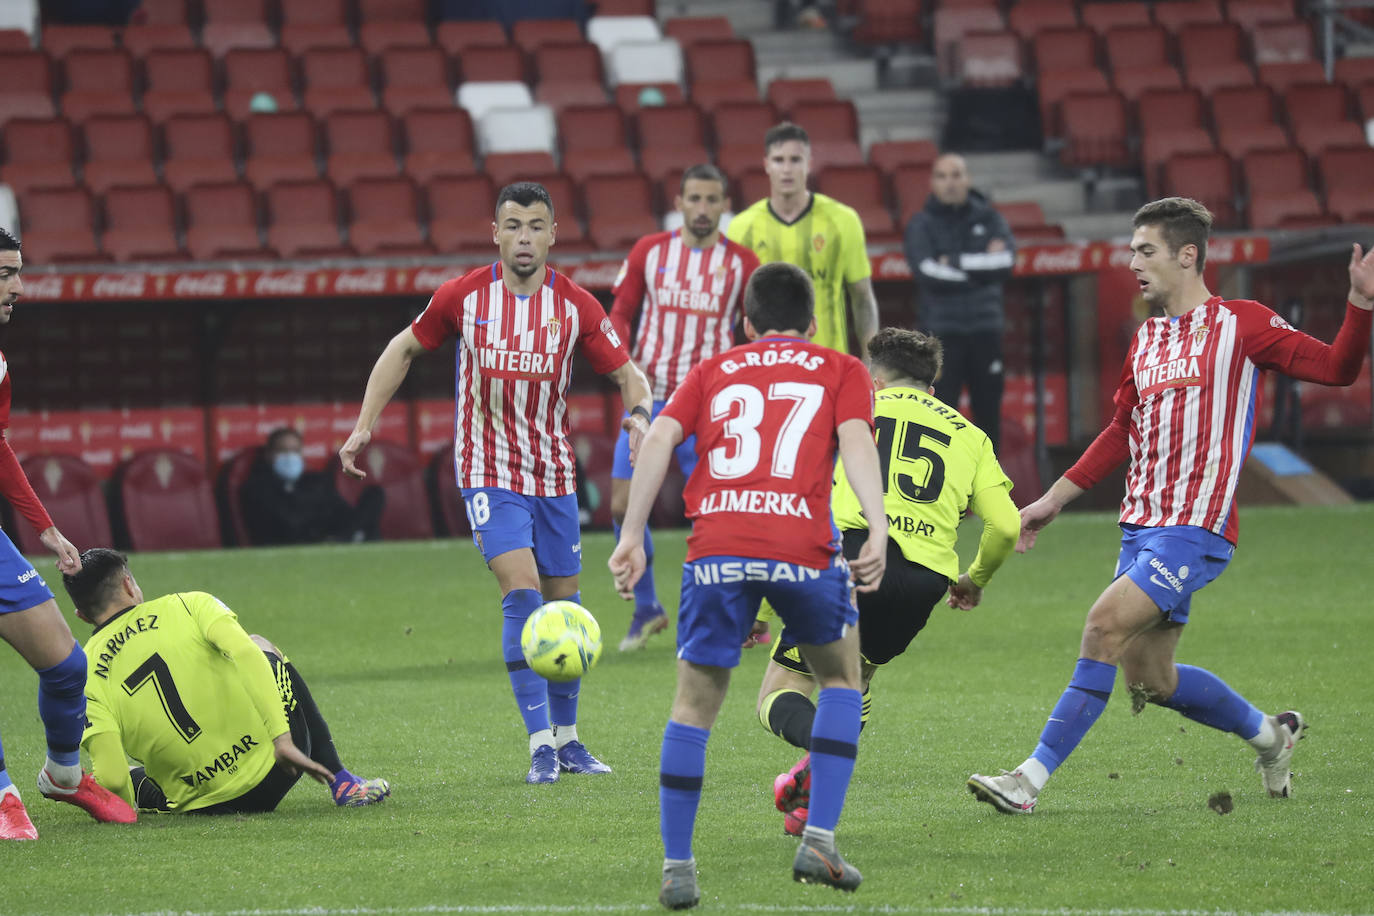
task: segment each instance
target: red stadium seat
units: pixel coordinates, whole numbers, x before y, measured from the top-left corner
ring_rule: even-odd
[[[474,134],[470,116],[465,110],[456,107],[442,110],[425,109],[410,112],[400,119],[404,153],[404,171],[416,182],[423,183],[438,175],[470,174],[476,171],[474,156]]]
[[[1361,86],[1356,92],[1357,100],[1357,106],[1361,117],[1367,121],[1374,120],[1374,83]]]
[[[691,87],[691,101],[705,112],[713,112],[721,106],[735,103],[759,101],[758,86],[753,81],[717,80],[697,83]]]
[[[1180,36],[1192,30],[1223,22],[1224,17],[1219,0],[1171,0],[1171,2],[1158,2],[1153,5],[1154,20],[1173,35]]]
[[[580,81],[568,83],[542,81],[535,88],[535,102],[546,105],[557,114],[569,107],[602,105],[609,101],[606,90],[600,81]]]
[[[601,54],[595,45],[582,41],[572,43],[555,43],[542,45],[532,56],[536,77],[540,84],[569,82],[576,83],[595,83],[599,89],[604,81],[604,69]]]
[[[1249,59],[1242,33],[1236,24],[1227,21],[1188,27],[1176,36],[1180,62],[1187,71],[1199,65],[1210,65],[1232,62],[1244,62]]]
[[[298,107],[292,84],[289,58],[282,49],[238,50],[228,52],[223,61],[225,85],[223,100],[225,113],[238,122],[250,116],[252,98],[262,92],[271,96],[279,112],[294,112]]]
[[[841,100],[799,102],[789,110],[789,117],[805,129],[810,137],[813,147],[823,141],[858,141],[858,117],[853,101]]]
[[[1164,90],[1181,89],[1183,85],[1181,76],[1175,67],[1166,65],[1127,70],[1117,70],[1113,82],[1116,89],[1128,102],[1136,102],[1145,92]]]
[[[1323,82],[1298,84],[1288,88],[1282,95],[1283,104],[1290,127],[1295,131],[1306,124],[1345,121],[1350,115],[1349,100],[1344,87],[1340,84]]]
[[[360,22],[380,20],[425,21],[427,14],[427,0],[357,0],[358,17]]]
[[[1235,127],[1274,122],[1276,114],[1273,94],[1266,86],[1253,85],[1238,87],[1226,87],[1218,90],[1211,96],[1211,109],[1213,122],[1219,130]]]
[[[639,174],[618,176],[592,176],[582,185],[588,223],[588,233],[594,245],[601,251],[616,251],[626,249],[643,236],[659,230],[659,225],[653,213],[652,189],[647,179]]]
[[[1314,56],[1312,29],[1306,22],[1292,21],[1287,22],[1259,24],[1252,30],[1251,35],[1255,63],[1260,65],[1311,60]]]
[[[25,53],[34,50],[34,44],[29,33],[23,29],[13,28],[0,29],[0,52],[7,55],[15,53]]]
[[[578,196],[574,180],[565,173],[530,174],[529,179],[545,186],[555,206],[557,256],[579,253],[589,253],[594,250],[576,211]]]
[[[65,188],[38,188],[20,197],[20,209],[25,257],[34,262],[46,264],[61,263],[96,262],[107,260],[95,238],[95,207],[89,192],[83,187]]]
[[[1366,196],[1370,186],[1370,175],[1374,173],[1374,148],[1362,144],[1343,147],[1333,147],[1323,151],[1317,159],[1317,172],[1328,201],[1334,201],[1346,194]]]
[[[1299,125],[1293,132],[1295,144],[1314,160],[1328,150],[1334,148],[1366,145],[1366,138],[1363,126],[1353,121],[1317,122]]]
[[[1182,153],[1170,157],[1163,166],[1161,191],[1164,195],[1187,197],[1200,201],[1211,210],[1216,228],[1234,228],[1239,221],[1235,204],[1234,175],[1232,160],[1224,152],[1209,153]]]
[[[901,225],[906,226],[913,214],[923,207],[931,192],[930,184],[932,169],[931,165],[910,164],[898,166],[894,171],[891,177],[892,188],[897,201],[897,208]]]
[[[1106,58],[1116,73],[1126,70],[1170,65],[1168,35],[1162,27],[1153,25],[1131,25],[1110,28],[1105,34],[1103,41]]]
[[[147,119],[139,115],[114,115],[106,117],[93,117],[81,127],[85,153],[84,182],[95,194],[102,194],[111,187],[122,185],[156,184],[158,179],[153,167],[154,145],[152,130]]]
[[[448,74],[448,66],[442,51],[436,47],[419,48],[397,48],[384,51],[378,58],[378,70],[381,78],[383,107],[394,115],[399,116],[416,109],[438,109],[454,106],[454,97]]]
[[[349,251],[340,240],[338,205],[334,187],[325,180],[278,183],[268,189],[265,196],[269,245],[283,258],[321,256]]]
[[[437,177],[427,183],[425,190],[430,218],[429,230],[431,242],[440,254],[491,254],[494,250],[490,222],[482,220],[480,214],[495,213],[496,190],[487,175],[474,175]]]
[[[898,226],[888,206],[882,174],[872,165],[828,167],[821,172],[816,189],[853,208],[859,215],[864,228],[867,241],[871,244],[889,244],[899,240]]]
[[[320,118],[337,111],[370,109],[376,107],[366,58],[360,48],[318,49],[306,52],[301,59],[304,107],[316,117]]]
[[[55,23],[49,23],[43,27],[41,34],[41,48],[46,51],[52,60],[59,61],[73,50],[109,50],[115,47],[115,30],[104,26],[84,25],[66,25]]]
[[[1137,120],[1141,133],[1147,135],[1157,130],[1179,127],[1204,127],[1206,122],[1202,96],[1195,90],[1190,88],[1153,90],[1147,91],[1139,98],[1137,108]]]
[[[950,77],[955,74],[959,48],[966,34],[973,32],[990,32],[1003,30],[1006,26],[1001,13],[995,6],[941,6],[934,12],[933,27],[933,41],[938,71],[941,76]]]
[[[1348,189],[1341,194],[1327,197],[1327,211],[1345,223],[1356,223],[1368,225],[1374,224],[1374,192],[1367,185],[1359,188]]]
[[[234,143],[232,127],[227,117],[222,113],[172,118],[163,128],[165,158],[163,169],[163,180],[175,191],[181,192],[196,184],[238,181],[238,176],[234,163]]]
[[[741,209],[769,196],[770,192],[770,180],[760,165],[738,174],[734,181],[735,186],[733,197],[735,207]]]
[[[74,50],[64,61],[65,83],[66,89],[61,98],[63,114],[68,120],[79,123],[95,115],[134,114],[134,82],[131,58],[124,50]]]
[[[153,51],[164,50],[185,50],[197,48],[197,44],[188,26],[184,24],[145,24],[141,25],[130,25],[121,31],[121,45],[136,59],[143,59]]]
[[[429,255],[433,250],[425,240],[420,222],[417,190],[408,178],[365,178],[353,183],[345,191],[350,213],[349,236],[352,247],[362,256],[386,255]]]
[[[1045,70],[1042,66],[1037,83],[1041,116],[1042,131],[1045,137],[1054,138],[1063,135],[1059,110],[1063,100],[1071,94],[1104,94],[1110,91],[1106,75],[1096,67],[1061,70]]]
[[[1269,87],[1278,93],[1282,93],[1292,86],[1303,83],[1316,83],[1325,81],[1325,73],[1321,63],[1313,60],[1291,61],[1262,64],[1258,66],[1258,82]]]
[[[1342,84],[1351,89],[1374,84],[1374,57],[1343,57],[1335,60],[1333,77],[1335,82]]]
[[[1333,224],[1336,220],[1327,214],[1312,190],[1303,189],[1293,191],[1258,194],[1252,195],[1249,205],[1251,227],[1255,229],[1276,229],[1283,228],[1296,229],[1320,227]]]
[[[1098,38],[1091,30],[1079,27],[1045,29],[1037,33],[1031,43],[1034,64],[1039,71],[1089,69],[1098,69]]]
[[[596,7],[597,15],[604,16],[656,16],[656,0],[598,0]]]
[[[146,88],[143,97],[143,112],[155,123],[160,124],[175,115],[206,114],[215,112],[213,63],[208,53],[198,49],[152,51],[143,61],[144,79]]]
[[[1027,0],[1012,4],[1008,12],[1008,27],[1022,39],[1028,42],[1032,41],[1037,34],[1047,29],[1058,28],[1076,28],[1079,24],[1078,14],[1075,4],[1069,0]]]
[[[13,119],[3,126],[4,167],[0,167],[0,180],[21,196],[33,188],[56,186],[69,186],[75,183],[72,166],[75,156],[75,143],[70,125],[62,119]]]
[[[1064,231],[1061,225],[1048,223],[1040,204],[1034,201],[1022,202],[997,202],[994,207],[1007,221],[1014,236],[1021,242],[1039,240],[1056,240],[1064,238]]]
[[[508,40],[504,27],[499,20],[475,20],[473,21],[440,21],[436,28],[436,44],[451,56],[460,56],[470,47],[500,45],[506,44]]]
[[[117,472],[115,486],[130,548],[139,551],[209,549],[221,546],[218,520],[211,486],[201,460],[177,451],[160,449],[140,452]]]
[[[358,45],[369,56],[375,57],[390,49],[428,47],[431,43],[429,29],[423,20],[413,21],[374,21],[360,23],[358,30]]]
[[[780,112],[788,112],[798,103],[811,101],[829,101],[838,98],[833,85],[828,78],[775,78],[768,85],[765,98]]]
[[[1009,31],[995,32],[971,32],[966,35],[960,48],[958,59],[958,77],[962,83],[969,86],[993,88],[1011,86],[1024,78],[1019,40],[1015,34]]]
[[[513,45],[474,46],[465,50],[458,59],[462,82],[481,82],[506,81],[525,82],[528,77],[525,54]]]
[[[1291,147],[1291,141],[1284,129],[1274,122],[1259,122],[1217,128],[1218,149],[1238,162],[1250,153],[1259,150],[1279,150]]]
[[[736,37],[730,19],[725,16],[680,16],[666,20],[663,25],[664,36],[675,39],[685,48],[699,41],[708,40],[730,40]]]
[[[165,185],[115,186],[104,195],[105,228],[104,249],[119,262],[145,260],[182,260],[176,237],[176,211],[171,191]]]
[[[345,475],[341,467],[336,470],[336,486],[346,501],[356,505],[364,486],[380,485],[386,497],[379,525],[382,538],[387,540],[432,538],[434,531],[425,484],[424,467],[409,448],[383,440],[374,440],[363,453],[358,463],[368,476],[364,481]]]
[[[634,116],[635,130],[644,171],[653,179],[661,178],[674,163],[683,168],[695,162],[709,161],[709,155],[706,151],[706,126],[701,111],[692,105],[674,105],[642,109]]]
[[[712,138],[717,147],[747,146],[753,148],[755,159],[761,159],[763,138],[768,129],[780,122],[777,110],[770,102],[757,101],[724,104],[713,111],[710,117]]]
[[[1145,135],[1142,140],[1141,151],[1141,163],[1146,182],[1146,192],[1152,199],[1161,196],[1157,192],[1161,186],[1163,165],[1171,158],[1182,153],[1201,154],[1215,152],[1215,146],[1211,135],[1205,129],[1193,127],[1168,129]]]
[[[1060,154],[1060,162],[1068,167],[1075,168],[1103,165],[1128,169],[1134,161],[1127,143],[1127,108],[1120,95],[1113,92],[1071,93],[1061,104],[1064,144]]]
[[[1256,75],[1248,63],[1234,61],[1229,63],[1211,64],[1198,64],[1189,66],[1184,74],[1186,83],[1202,92],[1204,96],[1209,96],[1218,91],[1225,88],[1252,86],[1256,84]]]
[[[309,3],[281,3],[282,21],[279,38],[280,46],[293,55],[298,56],[308,50],[316,48],[339,47],[349,47],[354,43],[348,28],[349,5],[346,0],[313,0]]]
[[[912,165],[931,167],[939,154],[939,147],[931,140],[906,140],[904,141],[881,141],[872,145],[869,150],[869,161],[878,167],[884,174],[891,175],[901,166]]]
[[[133,18],[138,22],[150,25],[186,25],[188,21],[187,0],[141,0]]]
[[[756,86],[757,77],[755,59],[752,43],[745,39],[719,39],[697,41],[684,49],[685,77],[694,95],[709,84],[743,85]]]
[[[1252,197],[1262,194],[1273,194],[1301,190],[1310,190],[1307,161],[1301,150],[1291,147],[1286,149],[1255,151],[1246,155],[1241,164],[1241,173],[1246,193]]]
[[[345,186],[360,178],[370,177],[381,178],[395,177],[399,170],[395,152],[394,129],[391,119],[386,113],[378,111],[337,112],[325,119],[323,132],[326,152],[325,173],[337,186]]]
[[[1253,30],[1258,24],[1291,21],[1294,16],[1294,5],[1292,0],[1226,0],[1226,11],[1228,20],[1235,22],[1248,32]]]
[[[226,545],[243,546],[252,545],[252,540],[243,516],[240,491],[260,453],[260,447],[249,447],[241,450],[221,466],[215,488],[216,504],[220,515],[222,539]]]
[[[576,107],[565,109],[558,118],[558,130],[561,146],[564,171],[579,181],[592,174],[615,174],[635,171],[635,161],[631,152],[623,116],[619,108],[609,105],[591,107]]]
[[[1126,0],[1126,2],[1095,2],[1083,3],[1080,8],[1080,14],[1084,25],[1100,35],[1105,35],[1110,29],[1122,26],[1149,25],[1151,21],[1149,5],[1137,0]]]
[[[281,4],[281,15],[282,25],[348,25],[351,4],[348,0],[312,0],[308,3],[295,3],[287,2]]]
[[[251,114],[243,126],[245,153],[244,177],[260,191],[280,181],[307,180],[319,177],[316,162],[316,130],[314,120],[302,113]]]
[[[72,543],[85,547],[113,544],[110,522],[101,482],[94,469],[79,457],[59,454],[38,454],[26,458],[21,464],[23,471],[54,523]],[[9,531],[20,551],[29,555],[46,553],[47,549],[27,522],[18,516]]]
[[[546,45],[557,44],[578,43],[584,40],[581,29],[577,21],[573,19],[519,19],[512,24],[511,39],[516,46],[528,54],[533,54]]]
[[[557,172],[557,165],[552,155],[547,152],[509,152],[488,154],[483,161],[483,169],[499,187],[517,181],[528,180],[528,176]]]
[[[184,196],[186,220],[186,249],[194,260],[203,261],[233,258],[262,258],[272,256],[262,245],[259,237],[256,198],[251,186],[243,182],[220,184],[205,184],[189,189]]]
[[[263,49],[277,47],[276,39],[266,22],[247,22],[227,21],[227,22],[207,22],[201,32],[201,45],[217,58],[222,58],[232,50]]]

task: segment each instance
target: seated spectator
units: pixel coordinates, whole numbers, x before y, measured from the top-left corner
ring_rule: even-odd
[[[282,427],[272,431],[237,495],[251,542],[256,545],[294,544],[327,541],[357,542],[377,539],[384,500],[383,492],[379,486],[366,486],[356,506],[351,505],[339,494],[331,474],[325,471],[305,471],[302,451],[303,439],[294,428]]]

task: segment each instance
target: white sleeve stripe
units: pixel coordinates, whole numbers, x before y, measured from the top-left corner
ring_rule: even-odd
[[[963,271],[953,267],[939,263],[933,259],[927,258],[920,263],[919,268],[921,273],[931,278],[949,281],[967,281],[967,274]]]
[[[998,270],[1012,268],[1014,261],[1014,254],[1009,250],[995,252],[975,253],[965,253],[960,256],[960,267],[966,270]]]

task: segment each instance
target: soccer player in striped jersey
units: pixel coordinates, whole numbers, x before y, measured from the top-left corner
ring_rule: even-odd
[[[341,467],[352,476],[365,476],[356,464],[382,411],[404,379],[413,359],[456,336],[455,469],[477,545],[502,592],[502,651],[517,704],[530,740],[529,783],[554,783],[561,773],[608,773],[611,769],[594,757],[579,739],[576,724],[580,681],[548,682],[529,668],[520,649],[520,631],[530,614],[548,600],[579,600],[580,544],[575,465],[566,402],[574,349],[580,347],[596,371],[610,378],[620,388],[633,453],[649,426],[651,400],[647,380],[633,362],[605,311],[591,294],[545,264],[556,234],[554,205],[544,186],[522,181],[501,189],[492,232],[500,259],[440,286],[420,316],[391,340],[373,368],[355,428],[340,450]]]
[[[659,901],[672,910],[695,906],[699,898],[691,840],[702,789],[707,740],[763,597],[770,599],[801,645],[821,687],[811,735],[814,773],[810,820],[793,861],[793,879],[854,891],[862,877],[836,850],[834,834],[857,755],[860,709],[857,613],[852,603],[850,569],[863,591],[878,589],[883,576],[887,527],[883,513],[879,461],[872,434],[872,385],[858,359],[808,342],[815,326],[810,279],[795,265],[774,262],[756,270],[746,289],[746,333],[752,342],[702,362],[689,373],[650,430],[635,470],[624,527],[609,563],[619,594],[628,599],[644,565],[641,530],[676,446],[694,433],[700,459],[684,493],[693,526],[684,568],[677,639],[677,688],[661,751],[659,796],[665,856]],[[851,566],[845,565],[830,517],[831,475],[837,450],[873,528]]]
[[[177,593],[147,600],[129,569],[125,555],[109,548],[94,548],[82,553],[82,569],[63,578],[79,617],[96,628],[86,645],[88,716],[83,742],[90,754],[96,780],[123,799],[147,810],[209,814],[259,813],[274,810],[304,772],[328,787],[337,807],[356,807],[380,802],[391,793],[385,779],[360,779],[342,765],[330,732],[303,678],[282,652],[264,638],[245,633],[232,610],[204,591]],[[130,770],[129,756],[142,764]]]
[[[39,676],[38,712],[46,734],[47,758],[38,778],[38,790],[46,797],[75,804],[102,822],[131,822],[137,818],[132,808],[81,771],[80,746],[86,711],[86,660],[44,580],[4,533],[0,531],[0,638],[14,647]],[[76,549],[55,526],[28,481],[8,441],[0,435],[0,492],[38,533],[43,544],[57,555],[57,567],[63,574],[79,570],[81,565]],[[38,835],[11,779],[0,746],[0,840],[35,840]],[[0,228],[0,325],[7,324],[23,291],[23,258],[18,240]],[[4,359],[0,354],[0,433],[8,426],[11,403],[11,377]]]
[[[1290,759],[1307,723],[1297,711],[1267,715],[1209,670],[1175,663],[1175,651],[1195,593],[1223,572],[1238,541],[1236,487],[1253,438],[1261,371],[1274,370],[1297,379],[1329,385],[1349,385],[1356,379],[1368,349],[1374,296],[1374,256],[1354,244],[1349,266],[1350,288],[1344,322],[1331,346],[1296,330],[1267,307],[1251,300],[1225,300],[1209,292],[1202,277],[1212,214],[1194,199],[1168,198],[1145,205],[1135,214],[1131,265],[1147,303],[1164,312],[1143,322],[1131,343],[1115,397],[1116,411],[1107,428],[1043,497],[1023,509],[1019,550],[1026,551],[1064,506],[1129,458],[1120,522],[1123,534],[1115,578],[1089,610],[1077,663],[1068,686],[1049,716],[1034,752],[1013,772],[997,776],[973,775],[967,783],[974,795],[1005,813],[1032,813],[1041,789],[1103,711],[1120,667],[1137,711],[1149,702],[1178,711],[1189,719],[1242,738],[1255,750],[1263,787],[1271,797],[1288,797],[1291,787]]]
[[[867,722],[871,700],[868,686],[878,669],[899,656],[922,629],[941,597],[952,607],[970,611],[980,603],[984,587],[1012,551],[1021,526],[1010,494],[1011,484],[999,464],[988,435],[931,392],[944,363],[941,341],[916,331],[885,327],[870,340],[869,354],[875,389],[875,422],[884,489],[883,502],[888,524],[887,564],[879,590],[858,595],[863,701],[861,721]],[[757,711],[764,727],[798,748],[808,750],[816,707],[810,698],[815,686],[810,669],[786,628],[777,639],[759,693]],[[841,463],[835,470],[831,504],[846,558],[855,558],[868,535],[868,522]],[[810,775],[810,753],[774,781],[775,806],[784,813],[784,832],[799,835],[807,822]],[[967,509],[984,520],[977,554],[963,574],[955,551],[959,525]]]
[[[849,353],[848,312],[852,312],[860,356],[866,355],[867,342],[877,330],[878,314],[863,226],[855,209],[806,187],[811,166],[811,145],[805,129],[785,121],[766,132],[764,166],[770,182],[770,196],[747,207],[730,221],[726,231],[729,238],[753,250],[761,263],[784,261],[797,265],[811,277],[815,289],[817,332],[812,342]]]
[[[698,164],[684,171],[675,205],[685,222],[680,230],[646,235],[633,246],[616,279],[611,319],[622,339],[629,340],[632,321],[639,314],[639,326],[632,355],[649,379],[655,418],[691,367],[731,347],[741,312],[743,291],[758,261],[752,251],[721,236],[719,220],[730,205],[727,179],[713,164]],[[635,607],[628,633],[618,647],[623,651],[642,648],[650,636],[668,627],[668,618],[658,600],[654,578],[652,534],[645,526],[646,571],[635,587]],[[627,503],[631,474],[629,432],[622,430],[616,445],[612,475],[611,511],[618,531]],[[696,461],[694,441],[689,436],[674,453],[683,476],[690,477]]]

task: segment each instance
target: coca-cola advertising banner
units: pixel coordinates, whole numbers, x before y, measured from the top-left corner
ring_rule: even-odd
[[[429,295],[443,283],[475,267],[475,263],[440,267],[377,267],[338,269],[200,270],[155,271],[125,270],[96,273],[27,273],[25,277],[25,298],[32,301],[73,302],[99,301],[293,298],[328,298],[346,296]],[[1065,275],[1128,265],[1131,251],[1124,244],[1104,242],[1027,246],[1018,250],[1014,275],[1024,277]],[[1215,265],[1266,261],[1270,244],[1265,237],[1222,237],[1209,240],[1208,260]],[[619,270],[620,261],[594,259],[557,267],[580,285],[591,290],[609,290]],[[874,280],[910,280],[912,272],[901,252],[886,252],[871,257]]]

